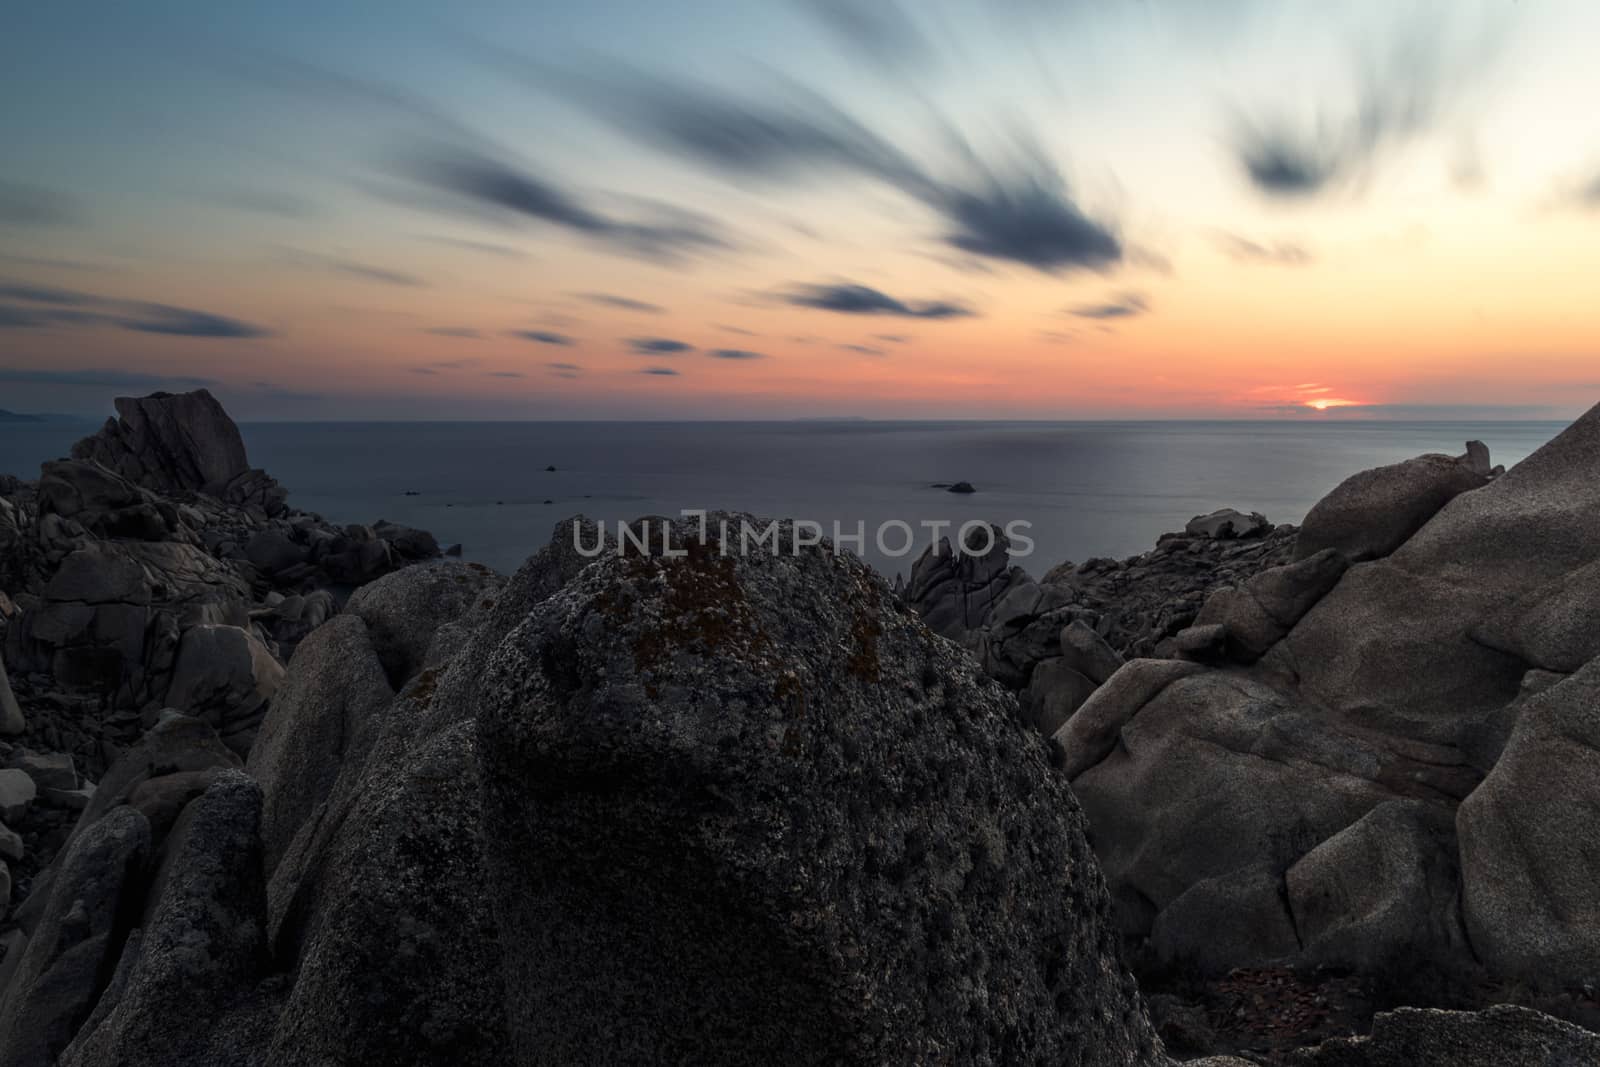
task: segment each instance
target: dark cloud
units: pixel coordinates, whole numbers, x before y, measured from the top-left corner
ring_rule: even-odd
[[[58,191],[24,184],[0,181],[0,225],[35,226],[56,226],[67,225],[80,221],[81,215],[79,207],[74,199]]]
[[[496,378],[511,379],[516,379],[525,378],[524,374],[520,372],[504,371],[488,372],[487,376]]]
[[[874,334],[875,339],[891,343],[900,344],[905,344],[913,339],[908,335],[900,334]]]
[[[976,312],[962,304],[942,301],[906,302],[867,286],[851,283],[798,285],[780,296],[791,305],[843,313],[889,315],[936,320],[975,316]]]
[[[861,344],[845,343],[838,346],[841,350],[850,351],[865,355],[876,356],[881,356],[886,354],[885,350],[883,349]]]
[[[1397,35],[1382,53],[1360,57],[1355,73],[1353,98],[1341,106],[1324,103],[1304,109],[1294,118],[1283,112],[1239,119],[1231,136],[1232,149],[1248,180],[1262,193],[1280,198],[1307,198],[1335,188],[1361,185],[1383,157],[1432,131],[1450,110],[1459,106],[1465,90],[1475,81],[1482,81],[1494,35],[1485,32],[1480,40],[1468,41],[1444,31],[1455,27],[1430,26]]]
[[[766,358],[763,354],[743,349],[714,349],[706,351],[708,355],[720,359],[734,361],[754,360]]]
[[[584,203],[580,196],[483,153],[457,145],[420,152],[400,168],[407,177],[435,191],[445,193],[471,205],[565,229],[604,244],[617,251],[655,261],[673,261],[694,253],[729,249],[731,244],[714,222],[684,213],[660,211],[666,217],[660,222],[625,220],[602,212]]]
[[[126,305],[136,314],[115,319],[115,324],[124,329],[141,332],[174,336],[219,339],[257,338],[270,336],[270,331],[240,320],[221,315],[174,306],[150,303],[135,303]]]
[[[160,303],[117,300],[77,291],[12,283],[0,283],[0,298],[32,305],[24,307],[11,306],[0,308],[0,326],[27,328],[54,325],[87,326],[108,326],[136,332],[218,339],[256,338],[270,336],[272,331],[228,316]]]
[[[550,362],[545,365],[550,369],[569,371],[582,371],[581,365],[568,362]]]
[[[1265,244],[1233,234],[1224,233],[1216,235],[1215,240],[1220,250],[1235,261],[1280,266],[1302,266],[1310,264],[1313,260],[1311,253],[1303,246],[1290,242],[1280,242]]]
[[[1148,313],[1149,307],[1147,299],[1138,293],[1127,293],[1114,298],[1104,303],[1079,306],[1069,309],[1068,313],[1076,317],[1094,320],[1112,320],[1136,317]]]
[[[623,296],[601,292],[581,292],[571,294],[577,298],[593,304],[637,312],[657,314],[664,313],[666,309],[659,305]]]
[[[57,288],[14,283],[0,283],[0,299],[12,300],[61,306],[86,306],[103,303],[104,299],[92,294]]]
[[[922,204],[943,222],[942,241],[971,255],[1020,263],[1045,272],[1106,269],[1124,259],[1123,245],[1113,226],[1090,217],[1073,199],[1064,178],[1034,137],[1018,129],[1003,150],[979,153],[947,122],[942,132],[954,151],[953,176],[941,175],[819,94],[792,85],[787,99],[763,102],[719,93],[714,89],[626,72],[612,75],[529,73],[524,65],[517,69],[541,88],[554,88],[638,140],[736,178],[793,179],[809,174],[843,171],[886,185]]]
[[[22,384],[80,386],[126,389],[156,389],[174,386],[188,388],[218,385],[216,381],[202,377],[167,376],[111,369],[62,369],[40,370],[0,367],[0,381]]]
[[[679,371],[673,368],[656,366],[642,369],[638,373],[647,375],[658,376],[679,376]]]
[[[627,343],[635,353],[646,355],[669,355],[694,351],[694,346],[688,343],[673,339],[654,337],[629,338]]]
[[[479,339],[482,335],[478,329],[465,327],[432,327],[424,330],[425,333],[437,336],[459,339]]]
[[[567,335],[555,332],[542,330],[511,331],[511,336],[541,344],[570,347],[576,344],[575,339]]]
[[[897,0],[797,0],[800,6],[809,13],[843,45],[856,51],[871,62],[894,72],[929,62],[932,56],[932,48],[920,29]]]

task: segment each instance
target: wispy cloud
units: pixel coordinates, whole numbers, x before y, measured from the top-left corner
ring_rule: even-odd
[[[739,361],[756,360],[766,358],[762,353],[740,349],[730,349],[723,348],[708,350],[706,354],[714,358],[733,361]]]
[[[219,384],[215,380],[197,376],[171,376],[103,368],[37,370],[0,366],[0,381],[34,385],[85,386],[108,388],[157,389],[167,387],[194,388]]]
[[[627,343],[636,354],[653,355],[670,355],[694,351],[694,346],[686,342],[674,339],[655,337],[628,338]]]
[[[792,180],[809,175],[843,172],[887,186],[922,205],[941,222],[940,241],[971,255],[1023,264],[1042,271],[1104,270],[1124,260],[1124,247],[1114,225],[1091,216],[1075,200],[1061,172],[1035,135],[1020,127],[1012,131],[1009,142],[979,152],[962,138],[955,123],[937,116],[933,120],[951,151],[952,161],[940,169],[925,164],[818,93],[791,84],[785,97],[766,100],[618,69],[607,72],[557,72],[533,66],[521,58],[498,53],[499,63],[540,89],[556,91],[637,140],[739,180]]]
[[[1103,303],[1082,305],[1068,309],[1069,314],[1076,317],[1093,320],[1114,320],[1136,317],[1147,313],[1149,309],[1148,301],[1143,295],[1136,293],[1125,293]]]
[[[403,176],[436,192],[446,194],[464,206],[491,209],[508,218],[534,221],[563,229],[605,245],[617,252],[655,261],[674,261],[693,254],[731,249],[732,244],[716,222],[661,207],[658,220],[626,219],[608,214],[588,204],[581,195],[482,152],[460,145],[440,145],[412,153],[397,169]]]
[[[42,187],[4,181],[0,181],[0,225],[43,227],[68,225],[80,221],[82,217],[81,209],[76,200],[65,194]]]
[[[637,373],[653,376],[678,376],[680,372],[670,367],[654,366],[642,369]]]
[[[1360,186],[1381,159],[1432,131],[1449,111],[1459,106],[1467,88],[1484,77],[1495,35],[1485,32],[1480,39],[1464,41],[1452,24],[1429,24],[1398,36],[1386,50],[1360,57],[1354,76],[1354,98],[1342,106],[1324,101],[1307,113],[1292,116],[1279,106],[1255,117],[1238,116],[1231,136],[1232,150],[1247,179],[1262,193],[1281,198],[1308,198],[1338,187]]]
[[[937,320],[971,317],[977,312],[963,304],[946,301],[905,301],[873,288],[855,283],[846,282],[834,284],[798,284],[780,295],[780,299],[794,306],[851,314],[884,315]]]
[[[423,279],[415,275],[369,264],[337,255],[329,255],[298,249],[286,249],[285,254],[292,262],[317,267],[330,272],[382,284],[406,287],[420,287],[427,284]]]
[[[857,53],[869,62],[890,72],[897,72],[928,63],[934,54],[931,45],[916,23],[897,0],[797,0],[800,7],[809,13],[843,46]]]
[[[1290,267],[1306,266],[1313,262],[1314,257],[1304,246],[1293,242],[1262,243],[1229,233],[1219,233],[1213,238],[1217,246],[1225,255],[1237,262]]]
[[[478,339],[483,336],[479,330],[468,327],[458,327],[444,326],[427,328],[423,332],[432,335],[456,339]]]
[[[571,295],[592,304],[636,312],[656,314],[664,313],[666,309],[660,305],[619,295],[602,292],[578,292]]]
[[[886,354],[884,349],[866,345],[853,343],[844,343],[837,346],[842,350],[849,351],[871,356],[881,356]]]
[[[520,330],[511,332],[511,336],[541,344],[568,347],[573,346],[577,343],[571,336],[556,332],[541,330]]]
[[[221,339],[244,339],[271,336],[271,331],[244,321],[220,314],[160,303],[112,299],[84,292],[23,284],[0,282],[0,300],[13,301],[10,305],[0,304],[0,327],[22,328],[106,326],[135,332],[183,337]]]

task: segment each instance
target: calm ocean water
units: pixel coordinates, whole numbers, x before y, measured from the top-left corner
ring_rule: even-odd
[[[546,541],[556,520],[579,511],[607,523],[694,508],[737,510],[868,528],[867,559],[884,572],[908,571],[913,558],[886,558],[872,545],[872,531],[886,521],[1029,521],[1036,549],[1022,564],[1037,575],[1064,560],[1136,554],[1198,514],[1224,506],[1260,511],[1276,522],[1298,522],[1316,500],[1351,472],[1430,451],[1459,453],[1468,438],[1485,440],[1496,463],[1514,464],[1565,426],[1555,422],[1160,422],[470,423],[257,423],[242,427],[252,459],[289,489],[292,504],[342,522],[398,521],[432,530],[443,544],[462,542],[465,556],[508,573]],[[0,471],[35,478],[40,461],[64,454],[93,424],[0,424]],[[963,497],[929,487],[932,482],[970,481],[979,492]]]

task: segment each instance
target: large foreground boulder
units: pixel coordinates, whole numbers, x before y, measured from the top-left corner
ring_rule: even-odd
[[[984,678],[953,644],[937,639],[860,561],[819,548],[740,556],[700,542],[695,524],[672,528],[681,558],[605,555],[537,609],[494,650],[478,723],[488,884],[505,953],[510,1030],[517,1064],[980,1063],[1146,1064],[1162,1061],[1110,923],[1108,898],[1084,836],[1083,817],[1039,739],[1019,721],[1015,700]]]

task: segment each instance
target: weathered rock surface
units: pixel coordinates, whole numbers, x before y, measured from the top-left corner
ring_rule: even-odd
[[[239,429],[207,389],[181,394],[156,393],[144,398],[117,398],[115,403],[119,418],[108,420],[99,433],[78,443],[73,449],[74,459],[93,461],[133,484],[167,494],[200,492],[233,502],[257,504],[270,515],[282,510],[285,493],[269,480],[251,479],[262,472],[251,470]],[[252,492],[240,492],[247,485]]]
[[[1489,483],[1488,472],[1480,472],[1470,454],[1460,457],[1428,455],[1355,474],[1336,487],[1308,513],[1300,531],[1295,556],[1298,561],[1330,548],[1355,561],[1385,557],[1403,544],[1454,497]]]
[[[1600,1036],[1526,1008],[1502,1005],[1477,1013],[1405,1008],[1376,1016],[1370,1036],[1335,1040],[1297,1054],[1291,1062],[1297,1067],[1576,1067],[1600,1062]]]
[[[1504,752],[1481,786],[1462,803],[1458,817],[1465,916],[1475,950],[1496,972],[1536,979],[1558,974],[1576,983],[1600,976],[1600,888],[1596,881],[1595,857],[1600,855],[1600,662],[1598,658],[1576,674],[1525,702]]]
[[[1600,552],[1600,408],[1512,470],[1490,479],[1477,458],[1430,457],[1347,483],[1300,533],[1300,562],[1259,572],[1207,602],[1200,625],[1222,627],[1224,663],[1165,668],[1189,673],[1163,685],[1134,685],[1157,667],[1130,662],[1068,720],[1055,735],[1128,935],[1171,940],[1192,907],[1177,903],[1199,887],[1227,886],[1260,873],[1280,879],[1297,941],[1281,962],[1345,966],[1369,973],[1420,960],[1446,974],[1465,974],[1483,963],[1495,974],[1573,988],[1593,980],[1600,949],[1584,932],[1600,922],[1588,855],[1600,852],[1589,828],[1600,804],[1600,734],[1589,721],[1600,697],[1590,665],[1569,677],[1548,670],[1584,655],[1586,602],[1559,589],[1584,586]],[[1265,913],[1261,896],[1207,892],[1213,929],[1247,929]],[[1254,961],[1261,955],[1247,944],[1232,956],[1217,939],[1205,944],[1213,970]],[[1339,528],[1329,515],[1378,539],[1324,535]],[[1354,516],[1373,507],[1385,514],[1368,527]],[[1344,568],[1346,558],[1381,557]]]
[[[530,559],[503,588],[481,587],[477,596],[453,601],[461,616],[440,615],[431,600],[392,590],[381,599],[394,633],[411,634],[436,626],[423,666],[391,704],[369,719],[370,744],[345,750],[330,789],[287,798],[284,790],[321,788],[264,767],[269,812],[315,804],[269,871],[269,931],[279,958],[298,961],[298,976],[271,1044],[274,1062],[386,1062],[493,1067],[512,1061],[505,1018],[501,939],[484,881],[476,718],[484,706],[482,684],[490,654],[533,610],[590,562],[574,551],[572,528],[582,527],[586,546],[604,542],[590,522],[580,519],[559,525],[550,545]],[[288,689],[317,678],[325,661],[330,694],[338,682],[329,645],[318,632],[319,659],[292,662]],[[388,684],[374,652],[359,651],[364,690]],[[353,615],[337,621],[346,637],[365,624]],[[408,611],[421,616],[407,621],[395,613]],[[418,589],[436,580],[421,574]]]
[[[1272,524],[1261,514],[1256,512],[1244,513],[1232,508],[1216,510],[1208,515],[1194,517],[1186,524],[1185,531],[1188,535],[1219,540],[1245,538],[1259,535],[1271,529]]]
[[[0,735],[13,736],[23,733],[26,728],[26,720],[18,704],[7,675],[3,659],[0,659]]]
[[[248,998],[265,970],[265,905],[258,830],[261,796],[259,787],[238,771],[227,771],[185,809],[168,838],[163,857],[148,890],[149,906],[138,937],[125,947],[116,982],[100,998],[92,1020],[82,1028],[59,1062],[61,1067],[177,1067],[264,1062],[264,1049],[238,1045],[236,1031],[223,1023],[232,1008]]]
[[[371,641],[367,625],[355,614],[335,616],[300,643],[248,757],[247,771],[262,783],[267,797],[261,823],[266,869],[271,871],[316,806],[328,797],[344,766],[360,766],[375,736],[375,719],[395,698]]]
[[[267,708],[282,682],[284,669],[252,632],[236,626],[205,624],[190,627],[181,638],[165,700],[168,705],[205,720],[215,728],[225,744],[241,755],[248,753]]]
[[[910,1063],[928,1060],[1105,1063],[1155,1063],[1160,1056],[1119,953],[1076,805],[1006,695],[982,679],[954,647],[933,637],[860,562],[819,550],[738,558],[689,544],[694,527],[680,527],[686,559],[602,558],[531,615],[493,654],[479,731],[489,884],[506,953],[509,1025],[519,1063],[746,1062]]]
[[[484,600],[493,600],[505,580],[481,565],[448,561],[414,566],[376,580],[355,592],[346,609],[366,623],[372,644],[393,686],[397,688],[421,669],[438,628],[453,621]]]
[[[7,1067],[49,1067],[93,1009],[105,975],[112,971],[127,933],[120,907],[124,888],[141,877],[150,852],[149,827],[142,815],[124,806],[111,811],[78,836],[66,853],[50,886],[50,897],[0,1004],[0,1065]]]

